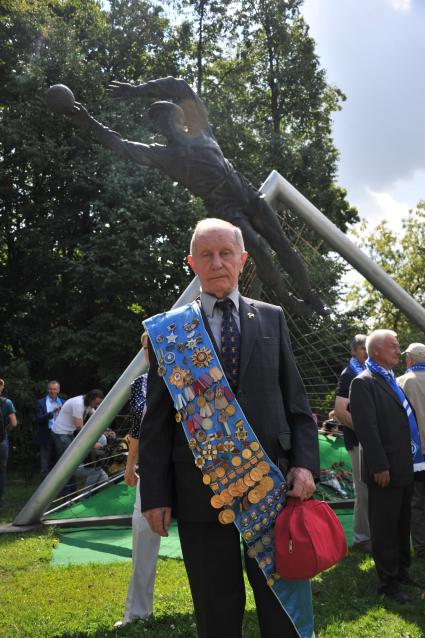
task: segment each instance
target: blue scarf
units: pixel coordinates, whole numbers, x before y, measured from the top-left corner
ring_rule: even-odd
[[[194,302],[150,318],[144,323],[159,364],[158,373],[163,378],[177,411],[176,420],[183,429],[194,458],[194,463],[200,469],[199,479],[212,490],[211,506],[217,508],[218,520],[223,524],[235,524],[248,547],[248,554],[255,558],[270,588],[292,621],[300,638],[312,638],[314,632],[310,581],[306,580],[284,580],[275,573],[273,544],[274,522],[278,513],[285,505],[285,480],[280,471],[267,456],[236,399],[226,378],[204,323],[198,303]]]
[[[353,356],[350,360],[348,366],[353,372],[357,377],[362,371],[366,369],[366,365],[359,362],[357,358]]]
[[[411,445],[414,469],[415,472],[425,470],[425,460],[422,452],[420,438],[416,419],[411,407],[402,389],[397,383],[396,379],[392,370],[387,370],[378,364],[372,359],[369,357],[366,362],[367,369],[383,377],[388,384],[398,397],[404,408],[408,417],[411,440]]]
[[[421,362],[413,365],[409,368],[408,368],[406,372],[425,372],[425,362]]]

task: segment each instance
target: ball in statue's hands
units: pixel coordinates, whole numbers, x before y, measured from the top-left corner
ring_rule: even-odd
[[[62,84],[54,84],[48,90],[46,96],[47,105],[50,110],[58,114],[63,114],[70,113],[74,106],[75,98],[71,90],[66,86]]]

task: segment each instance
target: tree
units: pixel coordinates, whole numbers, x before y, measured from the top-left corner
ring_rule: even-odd
[[[113,1],[110,14],[101,10],[97,1],[24,2],[12,6],[7,18],[3,18],[0,57],[12,64],[7,70],[3,65],[4,102],[0,118],[2,187],[0,245],[0,318],[2,329],[2,372],[6,375],[17,358],[29,362],[29,372],[35,379],[60,378],[64,391],[71,394],[99,385],[109,388],[134,355],[142,328],[141,319],[171,304],[189,281],[189,270],[184,268],[188,229],[196,222],[201,210],[188,194],[152,171],[131,167],[73,130],[63,118],[46,113],[45,92],[49,84],[60,81],[72,87],[76,95],[95,113],[108,112],[106,122],[145,140],[150,134],[137,106],[104,104],[104,87],[110,79],[110,68],[120,77],[134,79],[143,64],[152,75],[164,74],[164,67],[175,73],[175,53],[171,45],[169,24],[151,4],[137,0],[131,4]],[[143,46],[134,47],[134,37],[142,27]]]
[[[402,235],[393,230],[387,221],[383,221],[370,231],[365,223],[357,234],[364,237],[362,244],[371,258],[420,304],[425,307],[425,202],[420,201],[415,210],[410,211],[406,219],[402,220]],[[387,299],[368,282],[364,280],[354,285],[348,297],[359,314],[368,323],[370,330],[381,328],[392,329],[398,333],[400,341],[406,346],[411,342],[424,340],[423,332],[405,316],[403,312]]]

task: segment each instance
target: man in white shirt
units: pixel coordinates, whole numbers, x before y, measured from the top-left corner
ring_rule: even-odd
[[[59,414],[52,427],[52,435],[58,460],[73,440],[75,431],[81,429],[86,421],[100,404],[104,397],[103,391],[95,389],[84,395],[80,395],[69,399],[64,403]],[[72,479],[64,488],[64,494],[69,494],[73,491],[74,485]]]

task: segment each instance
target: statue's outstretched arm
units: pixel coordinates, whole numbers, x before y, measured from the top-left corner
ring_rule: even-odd
[[[152,80],[142,84],[138,85],[113,81],[109,85],[106,90],[108,95],[115,99],[128,99],[140,97],[153,98],[160,100],[175,100],[184,111],[189,128],[197,131],[208,130],[208,117],[206,109],[203,103],[195,92],[185,80],[175,78],[169,75],[168,77]]]
[[[75,126],[85,131],[90,131],[98,142],[118,155],[144,165],[152,166],[156,166],[154,159],[155,151],[150,145],[126,140],[118,133],[101,124],[92,117],[84,106],[76,102],[73,109],[67,116]],[[159,144],[154,146],[161,148]]]

